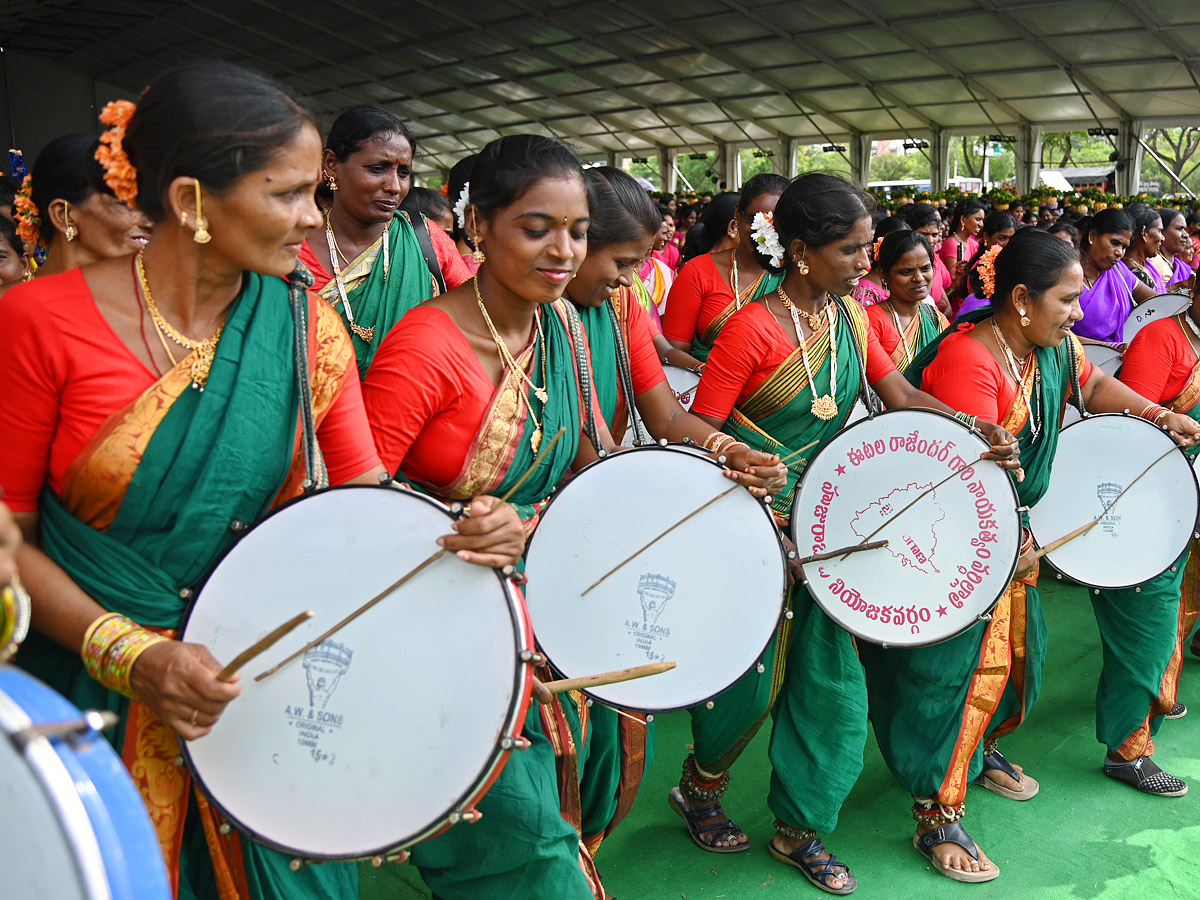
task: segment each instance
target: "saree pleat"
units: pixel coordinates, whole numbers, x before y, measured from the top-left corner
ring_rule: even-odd
[[[39,509],[44,549],[84,591],[103,606],[170,637],[179,626],[189,592],[235,538],[232,521],[254,522],[284,498],[283,490],[303,462],[294,374],[293,329],[285,281],[250,274],[229,314],[204,392],[189,389],[190,355],[129,405],[111,416],[67,470],[61,499],[44,490]],[[247,841],[238,832],[220,836],[215,814],[174,761],[180,752],[177,737],[148,707],[107,690],[87,675],[78,655],[42,639],[24,649],[20,664],[84,708],[112,709],[122,717],[112,739],[146,803],[178,898],[264,900],[268,897],[354,898],[358,874],[353,864],[330,864],[292,873],[287,856]],[[317,423],[321,421],[354,371],[348,338],[333,312],[314,296],[309,303],[310,380]]]

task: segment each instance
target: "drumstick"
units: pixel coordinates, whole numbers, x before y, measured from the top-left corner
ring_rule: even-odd
[[[894,521],[924,498],[957,476],[962,472],[980,462],[986,460],[984,455],[978,459],[970,462],[953,472],[941,481],[924,491],[910,503],[892,516],[867,536],[859,545],[855,545],[854,550],[864,549],[867,542]],[[843,562],[851,553],[847,552],[842,558]]]
[[[247,663],[252,659],[268,649],[285,636],[315,615],[314,611],[310,609],[299,614],[272,631],[233,659],[230,663],[221,670],[217,677],[219,681],[227,682]]]
[[[795,561],[799,564],[803,564],[830,559],[840,556],[844,559],[853,553],[869,550],[887,548],[890,542],[885,539],[866,543],[862,543],[801,558]]]
[[[624,682],[662,673],[676,668],[677,662],[658,662],[649,664],[587,676],[543,682],[542,686],[552,695],[574,690],[583,689]]]
[[[256,676],[255,680],[260,681],[278,670],[331,636],[364,613],[450,551],[443,548],[438,550],[399,579],[374,597],[345,617],[324,633],[277,664]],[[560,428],[553,439],[538,454],[531,465],[517,482],[500,500],[505,503],[533,472],[565,432],[565,428]]]
[[[1099,516],[1047,545],[1036,552],[1035,557],[1040,558],[1086,533],[1103,519],[1116,505],[1123,496],[1154,467],[1159,463],[1178,450],[1178,446],[1174,446],[1153,462],[1124,489],[1117,496],[1105,509]]]

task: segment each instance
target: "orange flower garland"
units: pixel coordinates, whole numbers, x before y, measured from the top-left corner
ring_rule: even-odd
[[[26,174],[14,202],[15,215],[17,223],[17,233],[30,249],[35,248],[39,245],[41,219],[37,208],[32,199],[32,178],[30,174]]]
[[[882,245],[885,239],[885,235],[876,239],[873,246],[872,255],[873,261],[878,264],[880,259],[880,253]]]
[[[990,248],[982,257],[976,267],[976,271],[981,281],[985,299],[991,299],[995,291],[995,260],[1003,248],[1000,244]]]
[[[96,149],[95,157],[105,170],[105,182],[113,191],[116,198],[135,210],[138,190],[137,173],[124,150],[123,142],[127,126],[136,109],[135,104],[124,99],[107,103],[99,117],[100,121],[110,127],[100,138],[100,146]]]

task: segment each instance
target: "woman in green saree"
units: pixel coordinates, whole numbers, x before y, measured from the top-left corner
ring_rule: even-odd
[[[869,331],[863,311],[846,297],[869,268],[872,199],[835,176],[811,174],[796,179],[781,196],[774,214],[775,239],[764,241],[770,271],[755,300],[730,318],[713,349],[692,412],[757,450],[794,456],[789,465],[789,490],[776,495],[773,508],[782,526],[789,518],[794,486],[810,457],[845,424],[856,399],[872,388],[889,408],[916,406],[955,411],[906,382]],[[862,769],[866,730],[866,688],[852,638],[827,617],[800,582],[795,583],[789,601],[794,617],[783,626],[762,673],[752,672],[720,698],[704,721],[692,720],[696,754],[687,763],[681,790],[692,805],[711,804],[711,815],[724,814],[716,802],[728,781],[728,768],[772,709],[774,722],[769,751],[773,770],[768,802],[776,817],[776,833],[768,848],[773,857],[798,869],[811,883],[831,893],[850,893],[857,885],[847,867],[830,856],[815,832],[834,830],[840,808]],[[983,426],[1004,466],[1017,466],[1012,438],[1000,426]]]
[[[1036,586],[1038,566],[1031,539],[1026,535],[1016,577],[994,608],[991,620],[939,644],[908,650],[863,647],[873,723],[883,755],[900,783],[914,795],[915,847],[945,875],[956,881],[980,882],[997,878],[999,871],[961,826],[967,783],[973,782],[1011,799],[1030,800],[1038,791],[1037,782],[1002,756],[996,742],[1022,723],[1040,694],[1047,633]],[[1156,407],[1089,364],[1070,328],[1084,316],[1077,300],[1084,281],[1075,249],[1043,232],[1023,228],[991,263],[982,263],[981,280],[990,287],[991,304],[967,314],[965,321],[921,352],[906,374],[915,384],[972,415],[996,419],[1019,439],[1024,477],[1016,484],[1021,504],[1031,506],[1047,491],[1064,407],[1069,400],[1095,413],[1145,409],[1180,436],[1200,434],[1196,423]]]
[[[326,477],[330,483],[376,483],[382,472],[364,411],[349,338],[333,310],[305,289],[307,273],[295,263],[304,233],[320,221],[312,196],[319,169],[320,140],[312,119],[280,86],[262,76],[228,65],[200,64],[165,75],[148,89],[137,108],[125,103],[106,108],[107,177],[118,198],[141,209],[156,225],[144,254],[104,261],[18,287],[0,301],[5,350],[0,356],[0,419],[8,436],[0,452],[0,478],[27,538],[18,562],[33,600],[33,636],[19,662],[83,708],[112,708],[122,719],[113,739],[148,807],[177,897],[231,900],[357,897],[356,866],[334,863],[291,871],[289,857],[222,830],[218,816],[176,762],[180,741],[204,737],[241,689],[216,679],[222,665],[202,646],[172,640],[192,592],[242,527]],[[302,384],[307,382],[322,459],[302,441]],[[495,538],[444,537],[459,553],[490,548]],[[307,345],[307,371],[297,372],[297,341]],[[521,535],[513,515],[499,543]]]
[[[426,300],[466,281],[470,275],[453,242],[437,224],[418,214],[415,218],[398,208],[410,189],[416,141],[403,121],[387,111],[371,106],[354,106],[342,112],[330,127],[322,162],[323,175],[332,199],[325,214],[324,233],[306,242],[299,258],[313,273],[318,291],[341,315],[351,335],[360,374],[364,378],[382,339],[405,313]]]

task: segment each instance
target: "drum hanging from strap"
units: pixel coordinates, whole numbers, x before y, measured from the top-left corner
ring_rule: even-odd
[[[86,715],[51,688],[13,666],[0,667],[0,833],[3,837],[4,864],[0,879],[0,895],[13,900],[169,900],[171,892],[158,839],[143,801],[119,756],[96,729],[99,714]]]
[[[979,459],[990,447],[981,436],[948,415],[930,410],[904,409],[881,413],[841,430],[811,461],[796,492],[791,519],[792,536],[802,558],[871,541],[888,540],[888,546],[803,564],[805,582],[817,603],[833,620],[857,637],[887,646],[924,646],[953,637],[987,614],[1007,588],[1016,570],[1021,536],[1018,496],[1010,476],[992,461]]]
[[[1060,434],[1049,486],[1041,500],[1029,511],[1030,528],[1038,545],[1042,548],[1102,515],[1096,526],[1043,557],[1057,570],[1077,582],[1098,588],[1126,588],[1141,584],[1171,568],[1193,537],[1200,505],[1196,476],[1185,453],[1166,432],[1139,417],[1117,414],[1094,415],[1063,428]]]
[[[252,677],[310,642],[438,551],[436,538],[449,533],[453,516],[442,503],[409,490],[363,486],[335,488],[292,502],[263,519],[231,548],[209,575],[188,613],[180,637],[206,646],[224,664],[284,621],[310,607],[317,615],[248,665],[241,678],[242,690],[207,736],[185,744],[185,755],[201,786],[228,819],[255,841],[304,859],[347,859],[380,856],[428,837],[465,817],[498,775],[521,733],[530,694],[532,637],[521,597],[502,574],[446,554],[355,620],[261,682]]]
[[[531,539],[526,553],[527,599],[541,650],[563,676],[576,677],[663,661],[676,661],[676,669],[646,678],[588,689],[590,696],[616,706],[652,712],[698,705],[721,692],[758,663],[780,620],[786,596],[786,567],[773,517],[763,502],[722,475],[721,465],[685,448],[651,446],[620,452],[585,467],[553,495]]]
[[[1166,293],[1154,296],[1134,306],[1125,323],[1123,330],[1123,340],[1127,345],[1141,329],[1152,322],[1173,316],[1187,309],[1192,304],[1189,294]]]
[[[681,405],[686,410],[690,410],[693,401],[700,381],[700,376],[688,368],[668,363],[663,365],[663,369],[666,376],[668,385]],[[634,431],[631,420],[627,420],[627,426],[622,441],[623,446],[634,447]]]

